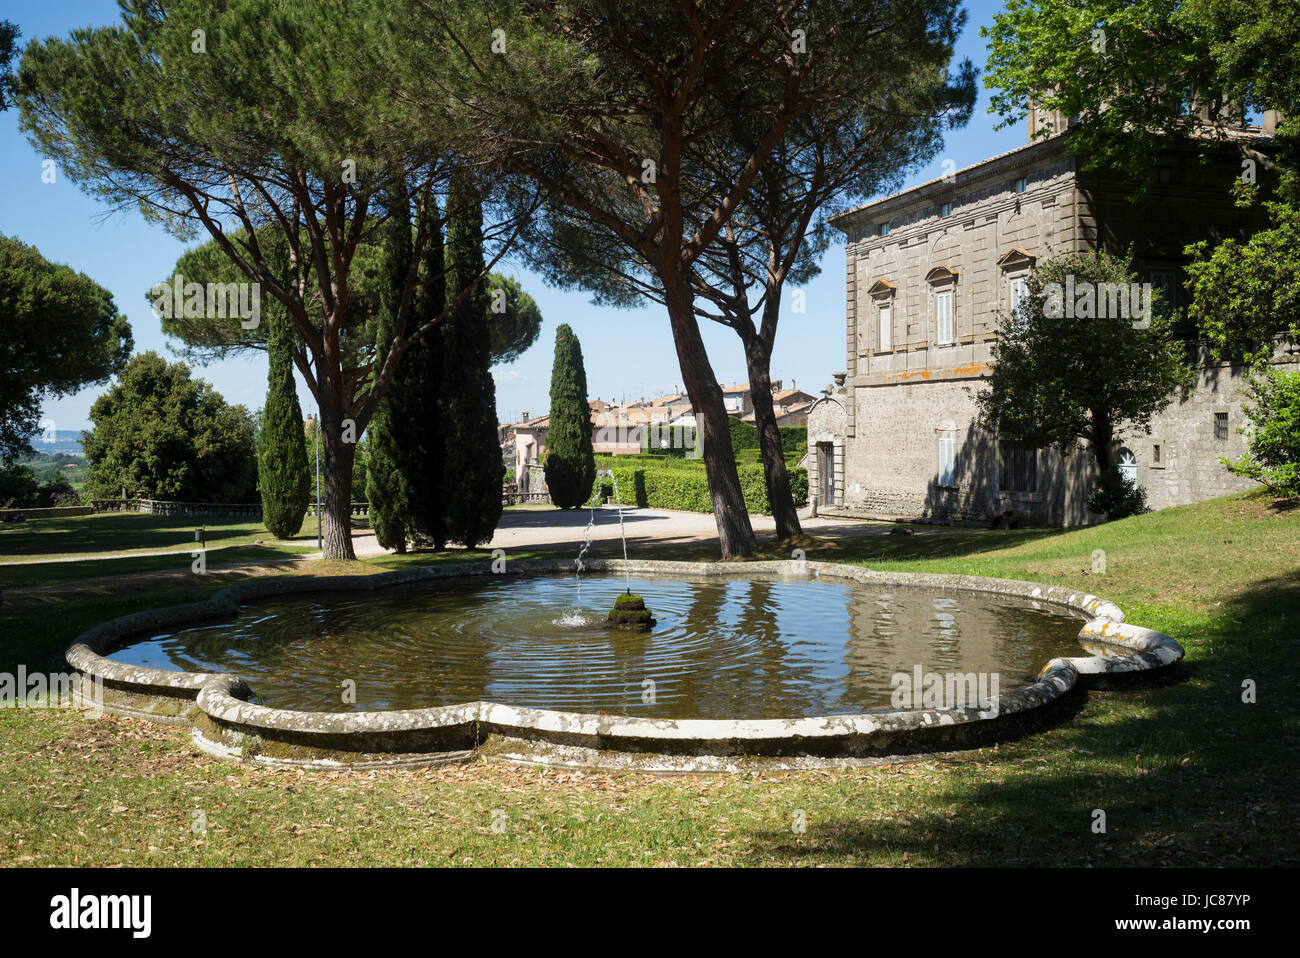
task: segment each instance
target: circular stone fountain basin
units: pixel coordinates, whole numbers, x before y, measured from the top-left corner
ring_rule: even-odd
[[[591,560],[579,588],[568,561],[512,561],[501,575],[489,563],[424,567],[370,576],[261,579],[223,589],[205,602],[141,612],[105,623],[81,635],[66,655],[98,707],[117,713],[194,726],[195,745],[216,756],[275,764],[373,766],[457,760],[475,754],[506,761],[703,771],[755,766],[798,768],[970,747],[1019,735],[1055,716],[1084,688],[1107,689],[1175,666],[1184,650],[1169,636],[1128,624],[1115,605],[1077,590],[980,577],[881,573],[860,567],[811,562],[695,563]],[[629,575],[660,623],[648,634],[610,632],[600,618],[629,583],[608,574]],[[923,676],[997,677],[992,699],[936,703],[920,694]],[[915,697],[895,701],[901,674],[915,675]]]
[[[674,719],[773,719],[887,710],[897,706],[895,693],[916,671],[997,677],[996,691],[1030,687],[1050,659],[1083,653],[1077,637],[1088,618],[1081,613],[989,593],[896,585],[867,585],[835,578],[762,574],[739,578],[636,578],[629,583],[633,593],[648,596],[658,622],[650,633],[632,634],[608,629],[601,615],[629,585],[621,576],[492,578],[402,585],[374,595],[311,595],[265,600],[243,606],[234,620],[154,633],[108,654],[114,662],[165,670],[236,673],[249,684],[263,706],[318,712],[413,709],[485,700],[518,707]]]

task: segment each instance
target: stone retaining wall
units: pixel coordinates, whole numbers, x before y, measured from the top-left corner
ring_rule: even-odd
[[[63,507],[28,508],[19,508],[15,507],[2,510],[0,512],[8,513],[15,516],[21,515],[27,520],[31,520],[43,518],[58,518],[88,515],[93,513],[94,509],[89,506],[65,506]]]
[[[220,591],[205,602],[140,612],[99,625],[80,636],[68,651],[67,662],[82,675],[104,679],[104,710],[164,722],[193,724],[195,745],[215,756],[273,764],[359,767],[434,763],[462,759],[478,748],[486,757],[512,761],[683,771],[713,771],[760,765],[797,768],[983,745],[1018,735],[1060,713],[1072,692],[1113,686],[1127,678],[1168,670],[1184,657],[1182,646],[1161,633],[1127,624],[1118,606],[1076,589],[972,576],[884,573],[861,567],[808,561],[721,563],[595,560],[586,563],[590,571],[685,577],[766,574],[831,577],[875,585],[899,585],[991,593],[1072,610],[1090,617],[1080,634],[1090,655],[1050,660],[1033,685],[1000,695],[995,715],[969,709],[927,709],[772,720],[691,720],[645,719],[522,708],[482,701],[427,709],[332,713],[290,711],[254,704],[252,690],[235,675],[165,671],[125,665],[103,657],[105,650],[142,633],[213,619],[232,619],[242,604],[262,598],[308,592],[368,591],[432,579],[492,574],[490,563],[422,567],[369,576],[273,579],[245,582]],[[572,571],[572,561],[534,560],[510,562],[506,574],[551,574]]]

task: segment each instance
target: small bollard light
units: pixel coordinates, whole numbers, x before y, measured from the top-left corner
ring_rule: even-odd
[[[201,527],[194,530],[194,542],[201,544],[205,544],[205,529]]]

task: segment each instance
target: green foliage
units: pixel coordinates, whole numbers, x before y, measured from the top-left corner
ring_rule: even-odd
[[[645,457],[636,457],[638,465],[616,465],[614,460],[603,460],[597,465],[601,472],[612,471],[618,484],[618,492],[623,505],[706,513],[714,511],[703,463],[669,459],[659,460],[651,464],[639,464]],[[754,514],[771,514],[762,465],[739,465],[738,473],[747,510]],[[807,503],[808,479],[806,469],[794,468],[789,471],[791,490],[796,505]],[[592,488],[589,502],[595,504],[605,501],[615,503],[613,483],[602,474]],[[626,462],[629,457],[619,457],[618,463]]]
[[[320,432],[314,415],[309,414],[303,428],[305,449],[307,453],[309,485],[309,513],[318,499],[324,500],[324,476],[317,482],[317,456],[321,459],[320,466],[323,474],[324,462],[323,451],[320,447]],[[357,445],[354,463],[351,492],[351,500],[355,502],[368,501],[369,471],[364,460],[369,443],[364,440]]]
[[[1300,45],[1300,21],[1290,0],[1009,0],[980,35],[990,40],[990,57],[984,84],[992,91],[991,106],[1006,125],[1020,121],[1032,100],[1080,121],[1071,131],[1069,146],[1085,156],[1090,166],[1116,169],[1147,185],[1156,174],[1150,159],[1166,137],[1194,133],[1200,122],[1190,97],[1194,89],[1199,105],[1221,107],[1214,122],[1224,125],[1240,121],[1241,114],[1227,106],[1236,103],[1242,109],[1280,109],[1285,116],[1283,151],[1295,157],[1296,108],[1300,103],[1300,73],[1295,66],[1294,52]]]
[[[757,427],[735,416],[728,416],[731,446],[734,454],[739,458],[743,450],[758,450],[760,445]]]
[[[1246,415],[1255,428],[1248,432],[1248,453],[1235,461],[1221,460],[1235,474],[1263,483],[1274,493],[1281,496],[1300,496],[1300,373],[1273,369],[1266,371],[1262,377],[1252,377],[1247,383],[1246,392],[1253,405],[1246,407]]]
[[[30,508],[35,506],[40,486],[37,476],[26,466],[15,464],[6,465],[0,461],[0,508]]]
[[[38,430],[43,399],[69,394],[87,385],[103,382],[123,367],[131,353],[132,337],[126,317],[119,314],[110,293],[80,272],[44,259],[34,247],[0,234],[0,371],[0,459],[10,459],[30,451],[29,438]]]
[[[387,392],[381,398],[366,432],[366,470],[369,477],[368,488],[369,516],[380,546],[404,553],[412,535],[410,478],[414,472],[412,465],[419,452],[410,442],[410,432],[421,423],[416,413],[420,401],[422,354],[412,356],[413,346],[403,358]],[[377,328],[377,352],[372,375],[377,375],[387,358],[395,332],[394,325],[412,254],[409,198],[404,188],[397,186],[387,198],[390,217],[384,236]]]
[[[349,298],[340,325],[344,368],[366,367],[371,353],[386,355],[394,334],[390,315],[388,324],[382,323],[385,297],[392,297],[393,283],[387,249],[392,230],[386,225],[358,243],[349,272]],[[513,277],[494,272],[483,281],[490,293],[501,289],[504,298],[486,298],[486,321],[491,335],[492,364],[513,362],[537,341],[543,317],[535,301]],[[244,330],[240,324],[204,315],[195,317],[174,313],[160,318],[164,332],[184,344],[184,357],[201,365],[266,346],[266,324]],[[246,281],[246,276],[214,239],[186,251],[178,260],[172,274],[183,276],[186,282],[231,284]],[[443,246],[435,196],[429,196],[433,208],[428,213],[430,243],[426,245],[420,277],[421,294],[426,296],[429,283],[437,287],[437,301],[442,302],[444,279]],[[257,231],[258,242],[270,260],[284,260],[289,246],[282,232],[265,226]],[[247,241],[247,232],[241,229],[231,233],[231,241],[239,245]],[[279,302],[263,294],[261,300],[263,311]],[[426,308],[421,311],[426,319],[435,317]],[[400,183],[394,185],[394,195],[403,189]],[[498,304],[504,307],[499,313],[493,307]],[[287,270],[281,278],[288,281]]]
[[[587,397],[587,382],[580,343],[567,323],[557,327],[550,393],[549,425],[547,439],[548,452],[544,468],[547,486],[553,503],[563,509],[577,507],[589,496],[596,473],[592,443],[592,425]]]
[[[10,62],[17,47],[17,42],[21,35],[19,28],[9,21],[0,21],[0,113],[9,108],[13,81],[10,71]]]
[[[1133,310],[1101,309],[1103,298],[1098,292],[1090,309],[1082,292],[1106,283],[1127,286],[1134,280],[1127,262],[1101,251],[1068,255],[1057,260],[1041,262],[1029,279],[1028,300],[1017,318],[1009,315],[1000,318],[991,374],[977,396],[980,425],[1001,438],[1037,447],[1053,446],[1065,454],[1080,440],[1088,441],[1102,476],[1115,470],[1113,446],[1125,430],[1149,432],[1151,419],[1173,401],[1177,389],[1190,387],[1194,379],[1180,344],[1171,338],[1171,320],[1153,303],[1145,329]],[[1064,291],[1073,288],[1079,297],[1073,305],[1064,303]],[[1113,499],[1118,488],[1109,486],[1099,494]]]
[[[152,350],[132,358],[109,391],[94,401],[89,414],[94,428],[83,434],[82,446],[88,462],[86,489],[92,498],[116,498],[122,494],[162,500],[244,503],[255,501],[257,470],[253,419],[243,406],[230,406],[206,381],[192,378],[188,367],[182,363],[169,364]]]
[[[796,463],[807,454],[807,426],[785,426],[778,427],[782,445],[783,457],[787,463]]]
[[[1099,475],[1086,503],[1092,511],[1106,516],[1110,520],[1117,520],[1144,513],[1148,511],[1146,492],[1134,480],[1124,477],[1115,469]]]
[[[694,427],[683,425],[666,426],[662,425],[652,426],[642,427],[641,438],[641,454],[676,459],[698,458],[702,453],[702,438]],[[657,445],[651,449],[652,443]]]
[[[991,42],[986,84],[993,90],[992,107],[1008,123],[1019,121],[1031,100],[1081,121],[1071,128],[1068,145],[1084,157],[1086,166],[1114,171],[1146,188],[1159,168],[1151,160],[1171,136],[1180,137],[1199,131],[1204,121],[1195,107],[1209,107],[1211,121],[1220,128],[1240,123],[1244,110],[1280,109],[1282,121],[1268,153],[1278,161],[1284,203],[1265,203],[1273,223],[1242,242],[1228,238],[1220,243],[1200,242],[1187,248],[1191,300],[1189,311],[1222,358],[1268,359],[1274,335],[1298,335],[1300,266],[1296,240],[1300,237],[1300,76],[1295,51],[1300,48],[1300,19],[1291,0],[1008,0],[992,27],[980,30]],[[1261,178],[1272,162],[1256,152],[1249,154]]]
[[[489,293],[478,279],[484,268],[481,197],[469,175],[457,174],[449,198],[446,259],[446,294],[448,305],[457,303],[440,327],[442,374],[439,386],[438,422],[441,431],[443,528],[447,541],[462,543],[470,549],[491,539],[500,517],[502,481],[505,469],[499,444],[494,381],[491,374],[491,337],[484,321],[489,309]]]
[[[263,510],[263,522],[270,533],[278,539],[289,539],[300,531],[307,511],[311,480],[309,475],[302,414],[297,395],[290,352],[293,340],[289,317],[282,306],[267,304],[272,307],[262,311],[262,323],[268,326],[268,385],[266,402],[262,412],[257,445],[258,482]]]
[[[485,280],[488,293],[486,318],[490,337],[491,363],[511,364],[538,340],[542,323],[542,315],[536,303],[514,278],[495,272]]]
[[[1191,299],[1189,313],[1211,342],[1218,358],[1242,357],[1259,364],[1266,363],[1272,358],[1275,336],[1282,335],[1293,341],[1300,341],[1300,209],[1281,202],[1265,203],[1271,218],[1271,227],[1257,231],[1245,243],[1229,238],[1211,248],[1207,240],[1186,248],[1192,259],[1186,268]]]

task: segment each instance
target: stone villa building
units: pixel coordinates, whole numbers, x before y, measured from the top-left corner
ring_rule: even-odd
[[[1083,170],[1057,133],[936,180],[844,212],[831,221],[847,235],[846,370],[808,412],[810,489],[822,511],[859,515],[985,519],[1011,510],[1026,522],[1067,526],[1092,520],[1085,504],[1096,470],[1088,450],[1032,450],[1006,442],[977,428],[974,395],[988,371],[998,321],[1025,293],[1025,280],[1038,260],[1103,247],[1117,254],[1132,248],[1139,282],[1149,282],[1176,304],[1183,296],[1183,247],[1197,239],[1242,236],[1262,224],[1262,214],[1235,209],[1227,189],[1243,168],[1240,150],[1203,141],[1173,144],[1155,158],[1157,182],[1143,202],[1131,203],[1127,185]],[[1154,419],[1151,435],[1122,433],[1120,468],[1146,490],[1151,508],[1196,501],[1253,486],[1227,472],[1218,460],[1245,452],[1241,367],[1210,362],[1198,347],[1202,362],[1196,388]],[[1266,115],[1262,128],[1233,131],[1247,146],[1261,146],[1276,124],[1276,115]],[[1030,111],[1030,130],[1044,123],[1063,131],[1062,117]],[[1295,363],[1297,354],[1283,351],[1278,361]]]

